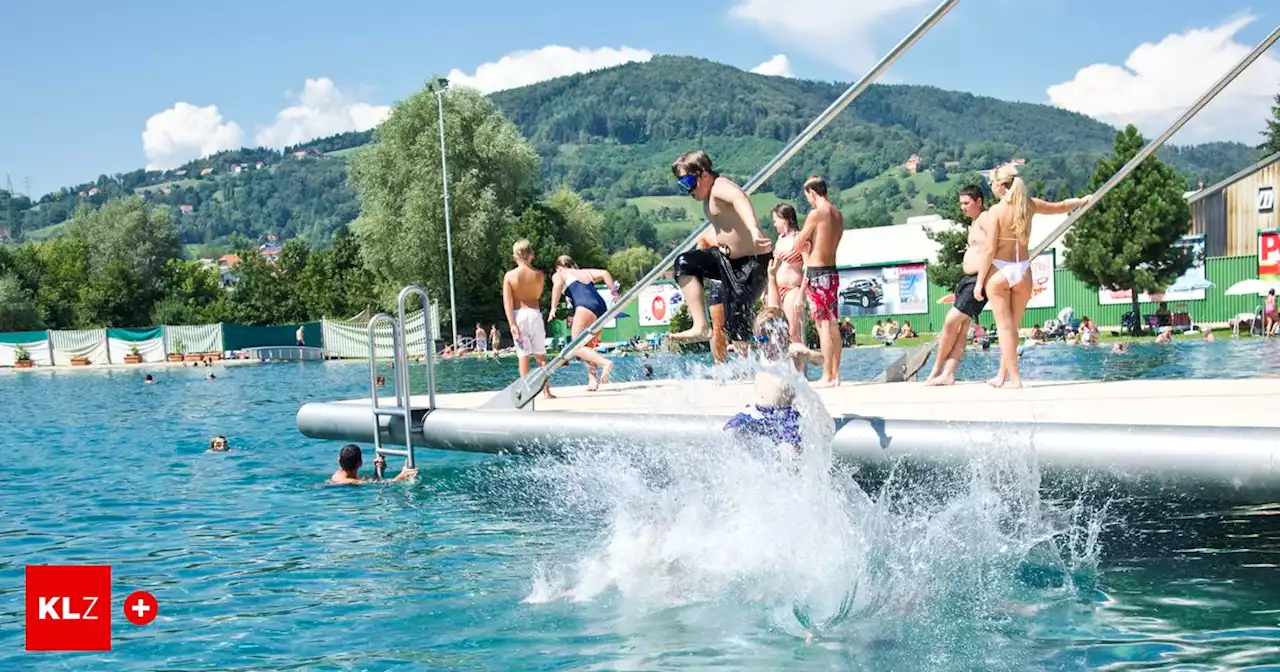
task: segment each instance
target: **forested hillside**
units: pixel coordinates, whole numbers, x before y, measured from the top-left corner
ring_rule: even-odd
[[[749,177],[837,96],[845,85],[755,75],[699,58],[660,56],[651,60],[553,80],[492,95],[491,99],[533,144],[542,160],[541,178],[547,189],[563,184],[587,197],[606,212],[606,241],[610,248],[657,244],[653,231],[673,214],[639,208],[623,199],[673,194],[668,164],[677,153],[693,147],[705,148],[725,172],[740,179]],[[882,175],[916,155],[921,172],[929,171],[940,183],[952,172],[981,170],[1013,158],[1025,158],[1027,178],[1046,194],[1084,189],[1097,159],[1109,152],[1116,130],[1087,117],[1048,106],[1008,102],[930,87],[875,85],[765,185],[777,198],[794,199],[805,175],[818,171],[844,190]],[[181,243],[230,246],[232,240],[271,233],[323,246],[360,212],[354,191],[347,185],[347,157],[374,138],[371,131],[324,138],[283,150],[243,149],[202,158],[173,171],[137,171],[98,179],[45,195],[35,202],[0,190],[0,240],[43,239],[57,234],[78,206],[99,207],[109,201],[138,193],[151,203],[171,206],[175,231]],[[1218,180],[1256,159],[1256,150],[1237,143],[1214,143],[1193,147],[1165,149],[1160,156],[1179,171],[1189,185]],[[883,225],[913,206],[910,198],[895,198],[882,188],[856,191],[856,210],[874,213],[859,225]]]

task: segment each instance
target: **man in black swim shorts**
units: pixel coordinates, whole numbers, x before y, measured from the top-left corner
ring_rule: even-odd
[[[713,334],[703,308],[703,280],[720,280],[723,284],[726,335],[730,341],[745,342],[751,340],[756,300],[762,295],[767,283],[769,262],[772,256],[772,242],[760,229],[751,202],[743,190],[730,180],[713,171],[710,158],[700,150],[681,155],[671,166],[679,184],[694,198],[704,202],[704,212],[715,232],[716,245],[683,253],[675,261],[676,278],[693,323],[692,328],[670,336],[675,341],[711,340]]]
[[[960,190],[958,197],[960,207],[964,215],[970,219],[968,243],[963,262],[966,275],[959,280],[954,290],[954,302],[944,321],[934,366],[925,384],[929,386],[949,385],[954,384],[956,370],[965,350],[968,330],[972,321],[977,320],[987,302],[985,297],[980,300],[975,297],[980,251],[989,234],[987,218],[983,217],[984,209],[983,192],[977,185],[968,185]]]

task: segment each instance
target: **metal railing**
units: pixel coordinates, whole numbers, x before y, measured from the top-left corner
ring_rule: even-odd
[[[1143,162],[1149,158],[1172,136],[1197,114],[1240,74],[1280,38],[1280,25],[1204,93],[1176,120],[1157,137],[1151,141],[1100,187],[1085,204],[1076,209],[1030,252],[1028,258],[1033,259],[1044,251],[1067,231],[1111,190]],[[902,382],[914,376],[927,361],[929,353],[938,346],[941,336],[940,332],[929,342],[905,354],[878,375],[872,382]]]
[[[434,340],[430,320],[430,301],[426,292],[418,286],[411,285],[403,288],[397,298],[397,317],[384,312],[373,315],[368,324],[370,385],[371,406],[374,423],[373,438],[376,456],[388,455],[405,457],[407,469],[416,467],[413,443],[413,415],[415,410],[424,410],[428,413],[436,408],[436,397],[434,367]],[[407,299],[414,295],[420,296],[424,333],[424,358],[428,391],[428,406],[424,409],[413,408],[410,386],[408,343],[405,327]],[[385,407],[381,405],[378,393],[378,341],[377,326],[384,322],[390,323],[393,368],[395,407]],[[386,448],[382,445],[380,419],[384,416],[403,421],[405,449]]]
[[[692,247],[711,222],[704,220],[660,262],[644,276],[555,357],[544,366],[514,382],[485,404],[485,408],[524,408],[532,401],[556,369],[561,366],[627,304],[673,264],[677,256]],[[844,92],[742,187],[749,196],[808,143],[821,130],[843,110],[957,4],[960,0],[943,0],[931,13],[865,74]]]

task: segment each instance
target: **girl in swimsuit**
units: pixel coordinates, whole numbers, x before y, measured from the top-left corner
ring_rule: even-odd
[[[987,258],[992,259],[991,266],[980,271],[974,297],[981,300],[980,291],[986,294],[995,317],[1001,354],[999,369],[996,376],[986,382],[994,387],[1002,387],[1008,378],[1012,387],[1022,387],[1018,364],[1018,329],[1032,294],[1031,263],[1028,247],[1032,216],[1036,214],[1059,214],[1068,212],[1088,202],[1090,195],[1053,203],[1031,197],[1014,164],[1010,163],[996,168],[990,177],[993,194],[1001,200],[980,217],[988,217]]]
[[[615,301],[619,297],[612,277],[606,269],[580,269],[569,255],[562,255],[556,259],[556,270],[553,276],[551,310],[548,321],[552,321],[562,296],[567,297],[574,309],[571,328],[573,341],[607,310],[607,305],[596,289],[596,282],[603,282],[610,288]],[[589,391],[595,391],[599,384],[607,383],[613,364],[589,346],[583,346],[574,354],[588,365]],[[598,382],[595,374],[598,367],[600,373]]]
[[[802,262],[788,262],[781,259],[794,248],[794,242],[799,231],[797,224],[797,213],[791,205],[779,204],[773,210],[772,215],[778,238],[774,246],[774,259],[770,266],[770,280],[766,306],[781,308],[789,324],[791,342],[803,344],[804,310],[804,294],[802,287],[804,276]]]

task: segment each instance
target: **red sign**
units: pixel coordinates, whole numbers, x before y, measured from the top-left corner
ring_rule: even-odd
[[[102,651],[111,649],[111,566],[83,566],[27,565],[25,575],[25,619],[26,651]]]
[[[1258,232],[1258,274],[1260,279],[1280,279],[1280,231],[1272,230],[1267,230]]]
[[[667,309],[666,300],[662,295],[658,295],[653,298],[651,306],[651,310],[654,320],[660,321],[664,319]]]

